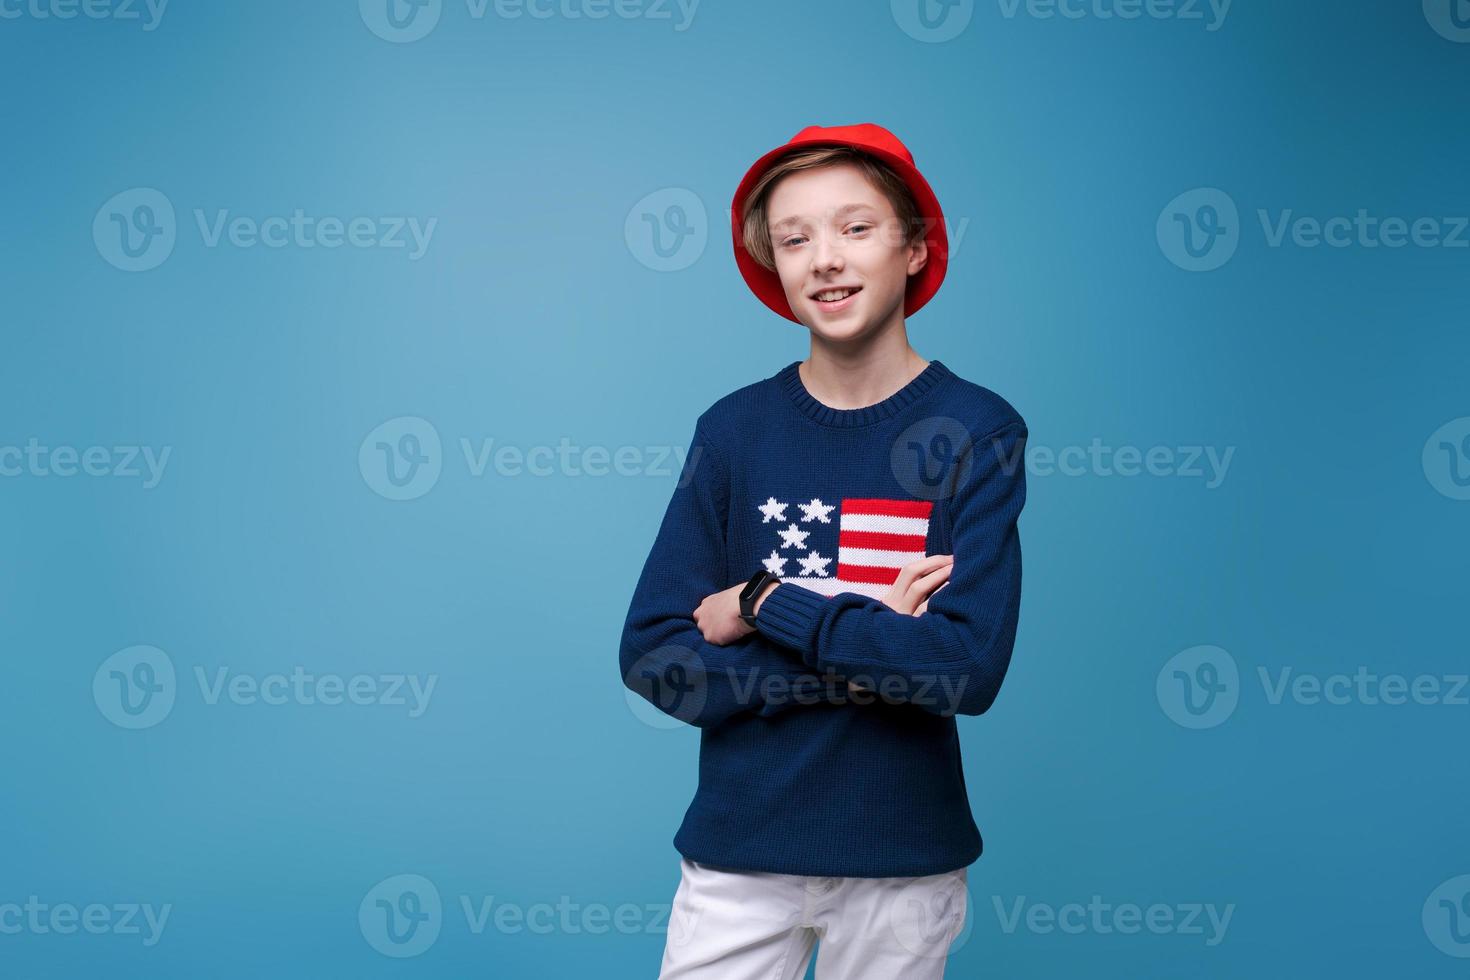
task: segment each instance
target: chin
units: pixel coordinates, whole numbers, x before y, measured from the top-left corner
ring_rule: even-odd
[[[838,323],[815,321],[807,324],[812,333],[827,341],[835,343],[845,343],[854,341],[859,339],[869,332],[869,325],[865,320],[855,319]]]

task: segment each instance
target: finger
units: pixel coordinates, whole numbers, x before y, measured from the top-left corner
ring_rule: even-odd
[[[903,566],[895,580],[892,587],[904,592],[908,591],[916,580],[923,575],[938,568],[946,566],[952,562],[952,555],[932,555],[911,562]]]
[[[953,562],[953,556],[946,554],[937,554],[923,557],[905,565],[903,570],[912,571],[920,574]]]
[[[914,601],[926,598],[949,580],[952,565],[946,565],[919,578],[910,586],[909,594]]]

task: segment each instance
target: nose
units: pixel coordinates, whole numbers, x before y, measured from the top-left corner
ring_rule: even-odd
[[[826,233],[819,233],[814,237],[810,254],[812,258],[812,273],[819,278],[829,272],[836,271],[840,272],[844,267],[844,261],[841,248],[836,245]]]

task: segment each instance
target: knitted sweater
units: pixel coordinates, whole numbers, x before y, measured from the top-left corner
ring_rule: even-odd
[[[979,715],[991,707],[1007,671],[1017,626],[1022,568],[1016,521],[1025,501],[1025,422],[1005,400],[934,361],[892,397],[859,409],[833,409],[810,396],[793,362],[773,375],[728,394],[699,416],[684,466],[632,598],[620,642],[623,683],[663,712],[700,729],[698,788],[672,843],[688,859],[727,869],[825,876],[886,877],[936,874],[969,865],[983,850],[966,789],[955,715]],[[743,582],[763,566],[781,578],[759,607],[756,630],[725,646],[706,643],[692,615],[701,599]],[[919,616],[897,612],[881,601],[903,566],[928,554],[953,554],[950,576]]]

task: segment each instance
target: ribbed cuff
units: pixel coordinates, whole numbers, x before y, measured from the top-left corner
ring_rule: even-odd
[[[781,582],[765,596],[756,614],[756,627],[771,639],[799,652],[803,662],[814,669],[818,668],[815,639],[820,619],[829,601],[825,596],[792,583]]]

